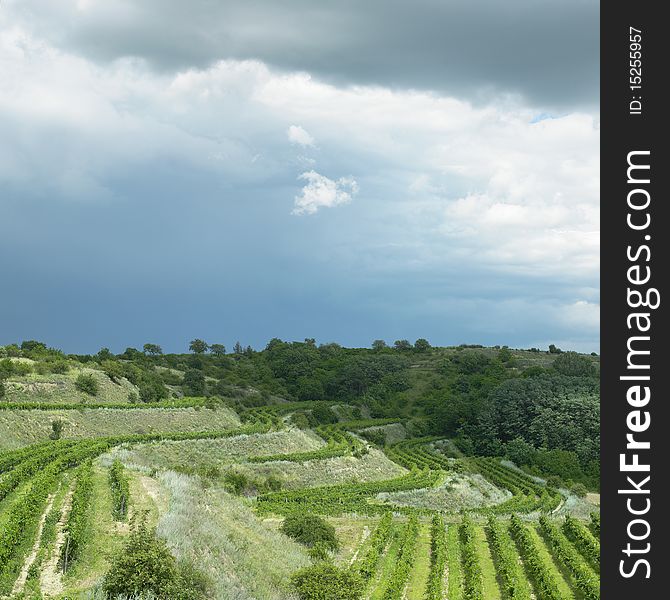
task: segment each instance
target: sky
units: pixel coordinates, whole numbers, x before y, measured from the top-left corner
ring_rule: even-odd
[[[374,339],[427,339],[436,345],[481,344],[599,351],[599,9],[596,0],[445,0],[289,1],[257,0],[2,0],[0,12],[0,345],[34,338],[74,354],[158,343],[166,351],[183,352],[194,337],[231,346],[237,341],[260,349],[273,337],[367,347]]]

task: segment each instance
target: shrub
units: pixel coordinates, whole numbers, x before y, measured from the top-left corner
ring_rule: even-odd
[[[109,597],[126,596],[134,597],[146,594],[155,594],[157,598],[168,598],[172,600],[204,600],[209,597],[209,581],[191,565],[179,565],[173,557],[164,541],[156,537],[154,532],[141,523],[131,534],[123,549],[113,562],[103,581],[103,590]]]
[[[585,485],[584,484],[577,482],[579,483],[574,483],[571,487],[571,491],[577,496],[581,498],[585,497],[587,495],[588,491]]]
[[[98,382],[92,374],[87,374],[81,373],[77,378],[75,382],[75,387],[79,390],[89,395],[94,396],[98,394],[99,390],[99,386]]]
[[[316,421],[320,424],[332,424],[338,422],[338,418],[334,411],[329,407],[323,404],[317,404],[312,410],[312,415]]]
[[[134,404],[138,403],[140,399],[138,393],[134,391],[130,391],[128,395],[128,402],[132,404]]]
[[[249,479],[245,474],[234,471],[228,471],[224,476],[224,481],[229,491],[239,496],[249,485]]]
[[[302,513],[294,513],[288,515],[283,522],[281,529],[286,535],[307,546],[311,547],[318,543],[323,543],[325,547],[333,551],[338,550],[338,542],[336,537],[335,528],[321,517],[315,515]]]
[[[51,423],[52,431],[49,436],[51,440],[57,440],[61,438],[64,426],[64,422],[60,419],[54,419]]]
[[[318,542],[308,549],[308,553],[310,557],[315,563],[322,562],[328,562],[332,560],[332,557],[330,553],[330,550],[327,544],[323,542]]]
[[[292,582],[301,600],[357,600],[361,598],[364,586],[359,576],[351,571],[341,569],[327,562],[321,562],[296,572],[292,577]]]
[[[0,399],[4,398],[5,394],[6,394],[6,390],[4,381],[1,378],[0,380]]]

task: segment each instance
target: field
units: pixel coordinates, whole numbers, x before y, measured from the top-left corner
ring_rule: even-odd
[[[373,417],[347,402],[287,402],[274,395],[264,404],[249,390],[243,395],[211,401],[203,397],[172,398],[150,404],[95,398],[95,407],[82,406],[80,396],[8,395],[0,417],[0,597],[31,599],[111,599],[103,586],[140,527],[153,531],[180,570],[197,574],[205,598],[250,600],[310,598],[296,587],[295,575],[310,566],[335,569],[359,581],[358,598],[368,600],[593,600],[599,597],[599,520],[596,494],[584,498],[537,475],[531,475],[506,458],[466,454],[449,438],[412,430],[412,425],[396,417]],[[318,515],[334,528],[337,546],[321,553],[284,533],[285,520],[296,513]],[[319,410],[328,417],[325,423],[312,422]],[[35,403],[49,402],[54,408],[35,408]],[[63,423],[55,436],[53,421]]]

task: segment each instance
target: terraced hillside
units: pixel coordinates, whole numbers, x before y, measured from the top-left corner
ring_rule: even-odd
[[[282,400],[278,394],[263,394],[239,383],[226,382],[228,395],[170,397],[149,402],[120,402],[107,408],[83,406],[79,397],[60,398],[57,408],[38,407],[29,399],[0,401],[0,550],[0,598],[117,598],[118,581],[146,594],[152,589],[161,598],[291,599],[295,598],[436,599],[599,599],[599,522],[596,506],[556,478],[541,477],[501,456],[477,456],[458,440],[423,428],[421,416],[373,416],[365,403],[342,400]],[[285,523],[296,515],[312,515],[332,528],[335,541],[329,545],[293,536]],[[137,570],[136,549],[142,547],[142,578],[126,575]],[[309,587],[316,572],[321,590]],[[157,589],[147,580],[162,581]],[[163,557],[154,564],[147,556]]]

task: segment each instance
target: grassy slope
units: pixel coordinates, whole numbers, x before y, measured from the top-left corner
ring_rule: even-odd
[[[191,559],[215,582],[215,598],[285,600],[289,594],[291,573],[309,563],[305,549],[279,532],[263,525],[245,502],[217,488],[203,488],[198,478],[167,472],[160,476],[161,485],[169,492],[169,509],[160,519],[158,533],[165,538],[177,557]]]
[[[286,430],[264,434],[243,435],[237,437],[214,440],[169,441],[136,446],[129,450],[118,451],[124,456],[124,461],[144,467],[183,470],[197,465],[202,467],[217,466],[239,462],[253,456],[308,451],[318,449],[326,444],[323,440],[299,430]]]
[[[22,376],[12,376],[7,381],[7,392],[4,400],[12,402],[44,402],[67,403],[84,403],[88,401],[103,402],[127,402],[129,393],[138,389],[123,378],[118,384],[112,382],[102,371],[85,367],[70,369],[66,374],[49,374],[43,375],[32,373]],[[78,390],[75,386],[75,380],[81,373],[93,375],[98,382],[100,390],[96,396],[91,396]]]
[[[211,410],[206,408],[162,409],[139,408],[118,410],[110,409],[89,409],[60,411],[32,410],[0,411],[0,450],[11,449],[38,442],[47,441],[51,430],[51,423],[55,418],[64,421],[63,438],[82,438],[121,434],[184,431],[198,431],[231,428],[239,425],[239,419],[235,413],[225,408]]]

